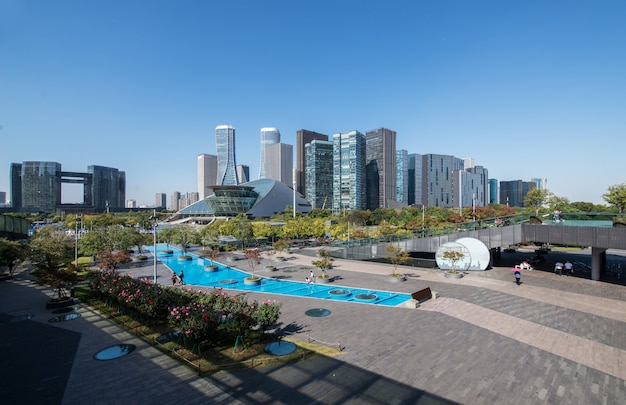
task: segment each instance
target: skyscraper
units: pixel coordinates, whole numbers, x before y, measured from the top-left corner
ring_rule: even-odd
[[[155,208],[160,208],[165,209],[167,208],[166,201],[166,194],[164,193],[156,193],[155,196]]]
[[[21,204],[20,208],[35,210],[46,212],[53,212],[57,205],[61,205],[61,164],[56,162],[29,161],[21,163]]]
[[[463,171],[463,160],[450,155],[428,154],[424,154],[422,161],[422,185],[423,201],[425,206],[433,206],[447,208],[452,208],[459,205],[454,202],[454,196],[458,194],[459,184],[455,182],[454,175],[454,171]]]
[[[363,134],[355,130],[344,133],[337,133],[333,135],[333,211],[338,212],[345,210],[361,210],[366,209],[366,200],[365,196],[366,184],[365,162],[366,154],[366,140]]]
[[[218,162],[216,155],[202,154],[197,156],[198,179],[198,188],[199,198],[203,199],[212,194],[211,186],[216,185]]]
[[[216,127],[216,148],[218,165],[216,185],[238,185],[238,180],[236,171],[235,150],[235,128],[227,125],[221,125]]]
[[[313,208],[324,208],[332,210],[333,196],[333,143],[328,141],[318,140],[314,140],[305,145],[305,187],[307,199]]]
[[[396,201],[396,132],[385,128],[380,128],[366,132],[366,155],[367,209],[386,208],[394,201]]]
[[[280,131],[276,128],[269,127],[265,128],[261,128],[260,165],[259,179],[269,178],[266,173],[268,163],[267,154],[267,149],[269,146],[280,142]]]
[[[266,152],[267,165],[266,167],[265,178],[277,180],[291,187],[293,180],[293,146],[288,144],[280,143],[275,143],[267,147]]]
[[[15,209],[19,209],[22,205],[22,182],[21,178],[22,164],[18,163],[11,163],[10,171],[11,183],[11,191],[10,189],[11,197],[11,207]]]
[[[409,161],[408,168],[408,204],[414,206],[416,205],[423,206],[422,189],[422,155],[418,154],[409,154],[408,157]]]
[[[296,148],[296,187],[298,192],[306,198],[305,181],[305,157],[306,155],[305,146],[314,140],[328,141],[330,136],[303,129],[297,131]]]
[[[240,183],[246,183],[250,181],[249,166],[247,165],[237,165],[237,175]]]
[[[124,208],[126,199],[125,190],[126,183],[125,172],[117,169],[103,166],[92,165],[88,167],[88,172],[92,177],[92,203],[96,212],[101,211],[108,211],[109,208]]]
[[[398,150],[396,153],[396,160],[397,164],[396,175],[396,201],[401,202],[404,206],[408,205],[409,196],[408,189],[409,178],[408,177],[409,162],[408,153],[406,150]]]

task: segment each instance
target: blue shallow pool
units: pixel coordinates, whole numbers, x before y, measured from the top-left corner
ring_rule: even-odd
[[[396,306],[411,299],[410,294],[385,291],[376,291],[335,285],[334,283],[326,284],[308,284],[304,282],[290,281],[263,277],[259,285],[245,285],[244,280],[249,274],[217,262],[213,263],[218,266],[218,271],[209,272],[204,270],[204,266],[210,264],[210,260],[199,258],[194,255],[192,260],[182,261],[178,259],[181,251],[168,247],[175,252],[170,255],[160,253],[164,246],[157,246],[157,256],[165,265],[177,274],[184,270],[184,280],[186,284],[209,287],[223,288],[242,291],[249,291],[311,298],[390,306]],[[256,275],[264,276],[257,271]],[[154,249],[150,247],[150,252]]]

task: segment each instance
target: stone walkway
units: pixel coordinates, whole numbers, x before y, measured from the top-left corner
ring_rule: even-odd
[[[218,374],[200,379],[191,371],[82,305],[78,310],[82,317],[70,322],[49,325],[50,311],[44,310],[48,291],[34,285],[27,273],[18,274],[13,281],[0,283],[0,313],[6,315],[34,314],[30,321],[0,324],[0,347],[3,351],[0,367],[9,371],[0,385],[8,403],[164,403],[168,402],[233,404],[246,403],[281,404],[414,404],[418,403],[517,404],[626,404],[626,287],[540,271],[523,272],[522,286],[515,285],[509,265],[470,274],[461,279],[446,279],[440,271],[417,268],[407,269],[408,281],[392,284],[385,280],[391,269],[390,265],[335,260],[331,275],[336,285],[411,293],[428,286],[441,297],[423,303],[418,309],[381,307],[373,305],[254,293],[245,293],[252,300],[276,299],[283,302],[280,331],[289,338],[345,348],[341,355],[285,365]],[[256,271],[258,275],[291,277],[303,281],[311,269],[312,251],[303,250],[280,263],[278,272]],[[136,344],[138,350],[125,358],[104,363],[92,359],[96,351],[119,342]],[[124,270],[136,277],[152,276],[152,264]],[[321,318],[308,317],[303,313],[312,308],[327,308],[331,315]],[[158,279],[169,285],[169,269],[158,265]],[[48,367],[51,361],[68,367]],[[236,265],[245,268],[241,260]]]

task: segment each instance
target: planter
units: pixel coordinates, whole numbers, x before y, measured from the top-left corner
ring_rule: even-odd
[[[463,277],[463,273],[457,272],[459,273],[453,273],[446,271],[444,274],[446,278],[452,278],[459,279]]]
[[[166,250],[162,250],[161,253],[164,257],[165,256],[173,255],[173,250],[169,249],[164,249]]]
[[[248,277],[244,279],[244,284],[247,285],[259,285],[261,282],[261,278],[259,277]]]
[[[71,297],[64,297],[62,298],[57,298],[49,300],[46,304],[46,308],[48,309],[52,309],[66,307],[74,304],[74,299]]]
[[[267,265],[269,266],[265,266],[265,269],[271,271],[275,271],[276,269],[276,267],[271,265]]]
[[[143,255],[139,255],[134,257],[134,261],[138,262],[145,261],[147,260],[147,256]]]
[[[178,260],[181,261],[188,261],[192,259],[192,256],[186,255],[182,255],[178,257]]]
[[[216,272],[218,269],[219,268],[215,265],[206,265],[205,267],[204,265],[204,270],[208,272]]]
[[[406,277],[405,276],[400,274],[395,274],[397,275],[392,275],[388,276],[388,281],[391,282],[401,282],[406,281]]]
[[[328,277],[317,276],[316,278],[318,283],[320,283],[324,284],[329,283],[330,279],[330,277],[326,276]]]

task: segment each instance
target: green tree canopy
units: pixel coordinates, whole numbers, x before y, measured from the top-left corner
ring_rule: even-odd
[[[626,183],[622,183],[622,184],[610,186],[607,193],[602,195],[603,199],[609,204],[613,206],[617,207],[620,214],[624,213],[624,209],[626,208]]]

